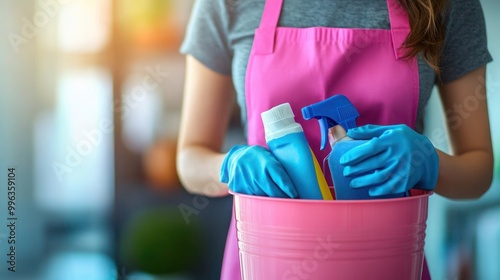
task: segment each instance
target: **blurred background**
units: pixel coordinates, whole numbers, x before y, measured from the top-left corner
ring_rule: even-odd
[[[0,198],[0,279],[40,279],[44,280],[91,279],[218,279],[230,214],[231,198],[209,198],[187,194],[179,183],[175,169],[175,151],[184,78],[184,59],[178,52],[194,0],[1,0],[0,5],[0,128]],[[490,52],[496,61],[488,65],[487,83],[491,122],[496,159],[494,183],[487,195],[476,201],[452,201],[435,195],[431,198],[427,235],[426,252],[433,279],[500,279],[500,128],[500,96],[500,17],[500,1],[481,0],[486,18]],[[427,114],[426,133],[440,149],[448,150],[439,100],[434,92]],[[16,168],[15,213],[8,213],[8,168]],[[244,140],[236,111],[226,143],[226,147]],[[12,239],[15,239],[15,263],[9,263],[12,258]],[[11,231],[9,217],[16,217],[15,231]]]

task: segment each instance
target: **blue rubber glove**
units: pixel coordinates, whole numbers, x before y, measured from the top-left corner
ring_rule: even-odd
[[[270,151],[261,146],[238,145],[233,147],[224,158],[220,172],[220,181],[228,184],[229,188],[235,192],[253,195],[274,197],[287,198],[297,198],[298,194],[291,180],[279,161],[274,157]]]
[[[369,141],[346,152],[340,159],[340,164],[344,165],[344,176],[351,177],[360,176],[351,180],[351,187],[356,188],[370,187],[369,192],[370,196],[377,196],[390,194],[403,193],[413,188],[428,190],[433,190],[437,182],[439,163],[439,158],[435,149],[428,138],[416,132],[406,125],[393,125],[389,126],[368,125],[348,130],[347,135],[353,139]]]

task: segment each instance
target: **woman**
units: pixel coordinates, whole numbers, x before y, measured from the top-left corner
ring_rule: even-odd
[[[295,194],[283,169],[266,149],[260,113],[286,101],[291,104],[296,116],[300,116],[300,109],[339,92],[349,97],[360,113],[359,128],[349,133],[353,138],[374,140],[346,155],[343,162],[351,176],[366,172],[370,174],[353,181],[352,187],[370,187],[370,195],[376,196],[417,187],[430,190],[449,198],[478,198],[488,190],[492,179],[493,160],[486,99],[485,66],[492,59],[487,49],[483,14],[478,0],[395,0],[320,0],[310,1],[288,0],[197,0],[181,52],[187,54],[187,74],[178,152],[178,171],[185,188],[192,193],[219,196],[227,195],[228,189],[251,194],[290,196]],[[426,153],[425,160],[415,158],[416,143],[431,144],[422,134],[424,110],[434,84],[438,86],[448,124],[448,131],[453,154],[449,155],[432,147]],[[242,114],[248,145],[234,147],[227,153],[220,153],[234,100],[233,86]],[[240,279],[235,231],[232,223],[227,239],[222,279]],[[319,151],[319,134],[314,122],[295,117],[301,123],[316,156],[321,161],[328,151]],[[396,168],[412,169],[403,180],[395,180],[390,176]],[[394,143],[394,149],[380,151],[380,141]],[[423,278],[430,278],[425,266]],[[249,180],[256,182],[251,185],[243,183]],[[401,156],[407,160],[399,162]]]

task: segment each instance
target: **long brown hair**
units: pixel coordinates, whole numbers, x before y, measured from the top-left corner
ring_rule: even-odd
[[[411,31],[403,44],[409,49],[406,57],[412,57],[417,56],[421,52],[425,60],[436,73],[440,74],[439,63],[445,36],[445,27],[444,18],[448,4],[448,0],[398,0],[409,16]]]

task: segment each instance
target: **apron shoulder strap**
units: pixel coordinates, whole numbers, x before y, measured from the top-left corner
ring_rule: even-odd
[[[390,20],[393,47],[396,59],[401,59],[406,53],[406,48],[404,47],[404,43],[411,29],[410,28],[409,18],[407,13],[405,9],[401,5],[398,0],[387,0],[389,18]]]
[[[255,53],[261,55],[274,53],[275,35],[279,20],[284,0],[266,0],[259,28],[255,32],[255,36],[260,38],[259,40],[255,40]],[[390,21],[393,47],[396,59],[401,59],[406,53],[406,49],[403,45],[410,31],[410,27],[408,15],[398,0],[387,0],[388,12]]]
[[[279,20],[283,3],[283,0],[266,0],[264,9],[262,17],[259,28],[255,32],[255,36],[259,36],[260,40],[256,41],[255,50],[256,54],[268,54],[273,53],[274,49],[274,44],[276,29],[278,25]]]

